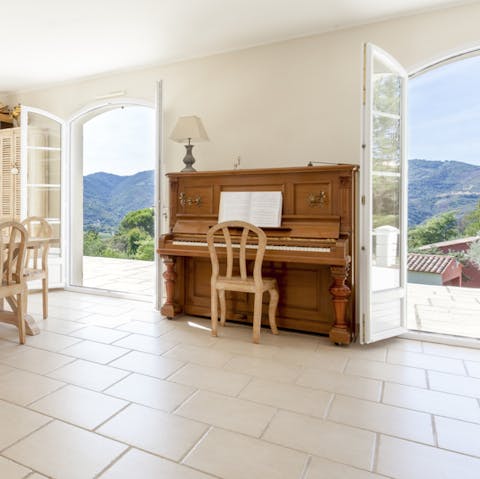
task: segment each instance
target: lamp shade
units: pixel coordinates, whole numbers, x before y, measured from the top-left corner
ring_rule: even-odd
[[[170,139],[179,143],[186,143],[190,141],[196,142],[209,141],[209,139],[202,122],[200,118],[196,116],[180,116],[170,136]]]

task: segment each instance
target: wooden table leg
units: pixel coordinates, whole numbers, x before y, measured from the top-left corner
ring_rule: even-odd
[[[12,312],[2,311],[2,317],[1,321],[16,325],[17,323],[16,316],[17,306],[16,301],[14,297],[7,297],[6,299],[12,310]],[[35,319],[29,314],[25,314],[25,319],[26,335],[36,335],[40,333],[40,330],[36,323]],[[24,310],[26,310],[27,303],[26,299],[28,295],[24,294],[25,300]],[[8,313],[11,313],[12,317],[11,319]]]
[[[348,273],[348,267],[338,266],[331,266],[330,268],[333,282],[329,290],[332,296],[332,300],[334,308],[335,318],[335,322],[329,333],[329,337],[331,341],[337,344],[350,344],[352,340],[352,333],[351,329],[347,323],[345,318],[346,308],[351,292],[350,288],[345,283]]]

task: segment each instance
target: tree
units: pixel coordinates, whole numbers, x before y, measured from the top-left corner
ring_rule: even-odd
[[[410,251],[421,246],[444,241],[445,241],[459,237],[459,232],[457,224],[457,220],[454,212],[447,212],[430,218],[420,225],[409,230],[408,235],[408,245]]]
[[[142,230],[152,237],[154,236],[154,213],[153,208],[147,208],[127,213],[121,221],[119,225],[119,232],[123,233],[134,228],[138,228]]]
[[[464,217],[465,226],[464,231],[465,235],[470,236],[475,236],[480,235],[480,200],[477,204],[475,209]]]

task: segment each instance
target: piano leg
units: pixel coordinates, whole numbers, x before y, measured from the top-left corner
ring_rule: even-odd
[[[346,321],[345,315],[347,306],[351,292],[350,288],[345,283],[348,273],[348,267],[338,266],[331,266],[330,269],[333,280],[333,282],[329,290],[332,296],[332,301],[334,306],[335,322],[329,333],[330,340],[336,344],[349,344],[352,340],[352,332]]]
[[[175,270],[175,257],[166,256],[162,258],[165,266],[165,270],[162,276],[165,280],[166,300],[160,310],[161,314],[165,316],[170,319],[174,318],[181,310],[178,304],[175,303],[175,288],[176,284],[177,274]]]

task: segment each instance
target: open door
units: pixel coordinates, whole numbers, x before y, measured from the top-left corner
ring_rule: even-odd
[[[363,160],[360,170],[361,178],[360,191],[361,195],[360,216],[360,296],[359,301],[360,343],[369,343],[397,335],[405,331],[406,317],[406,271],[407,249],[406,245],[407,219],[407,165],[405,159],[405,123],[407,74],[398,62],[385,52],[370,44],[366,44],[364,59],[364,123]]]

